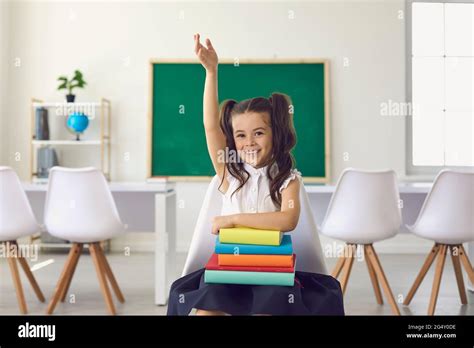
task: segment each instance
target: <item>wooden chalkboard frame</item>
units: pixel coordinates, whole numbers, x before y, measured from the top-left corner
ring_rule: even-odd
[[[324,111],[325,127],[324,131],[325,135],[325,177],[318,177],[306,176],[303,178],[305,183],[329,183],[331,173],[330,162],[330,121],[329,117],[330,113],[329,82],[329,59],[302,58],[304,59],[239,59],[239,64],[323,64],[324,70]],[[198,59],[164,59],[152,58],[149,62],[149,102],[148,109],[147,164],[147,179],[151,181],[159,181],[163,180],[180,182],[185,181],[210,182],[213,176],[152,176],[152,169],[153,119],[153,65],[159,63],[188,64],[192,63],[199,64]],[[219,62],[223,64],[235,64],[235,59],[220,59]]]

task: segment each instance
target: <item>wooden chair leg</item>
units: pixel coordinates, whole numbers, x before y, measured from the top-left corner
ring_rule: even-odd
[[[72,269],[72,262],[75,256],[79,249],[79,245],[77,243],[73,243],[64,267],[58,282],[52,298],[48,306],[46,314],[52,314],[61,295],[64,287],[66,286],[67,281]]]
[[[115,309],[107,283],[107,280],[105,275],[105,271],[101,262],[100,253],[98,249],[100,247],[98,243],[90,243],[89,246],[90,251],[95,267],[101,289],[107,306],[110,314],[115,315],[116,313]]]
[[[365,259],[370,277],[373,287],[376,298],[378,304],[381,305],[383,304],[383,300],[379,284],[372,264],[370,259],[366,256]],[[364,254],[367,255],[367,245],[364,245]]]
[[[474,284],[474,272],[473,267],[470,262],[468,258],[464,249],[463,245],[460,245],[459,255],[462,262],[466,271],[471,282],[472,283]]]
[[[77,265],[83,249],[83,245],[82,243],[78,243],[77,252],[74,253],[74,256],[72,260],[71,271],[68,276],[65,286],[64,285],[60,298],[60,302],[64,302],[70,287]]]
[[[438,295],[443,271],[446,257],[447,245],[441,245],[439,252],[439,256],[437,264],[434,278],[430,302],[428,311],[428,315],[434,315]]]
[[[354,259],[354,245],[351,244],[347,246],[348,254],[349,254],[346,258],[344,265],[344,272],[341,281],[341,286],[343,295],[344,295],[346,290],[351,271]]]
[[[19,257],[18,260],[23,269],[23,270],[27,277],[39,301],[43,303],[45,302],[45,298],[32,272],[31,271],[27,262],[23,257]]]
[[[400,312],[387,279],[384,272],[377,255],[372,245],[367,245],[367,254],[373,267],[379,281],[380,281],[386,297],[391,306],[392,310],[396,315],[400,315]]]
[[[7,257],[7,258],[11,273],[15,289],[20,310],[21,314],[27,314],[27,308],[24,295],[20,277],[18,270],[18,267],[16,262],[15,257]],[[15,244],[8,242],[7,241],[6,245],[8,249],[9,251],[11,247],[11,246]]]
[[[25,258],[18,254],[18,260],[32,287],[36,295],[40,302],[45,302],[45,298],[33,274],[30,269],[28,264]],[[18,249],[18,245],[16,241],[12,242]]]
[[[331,276],[337,279],[339,276],[342,270],[346,260],[345,255],[342,255],[338,260],[334,269],[333,270],[331,274]],[[346,247],[345,245],[344,250]]]
[[[102,247],[99,246],[98,250],[100,258],[101,263],[107,277],[111,285],[113,290],[119,301],[119,302],[124,303],[125,299],[111,268],[103,251]]]
[[[462,271],[459,257],[460,247],[458,246],[450,246],[452,262],[455,273],[456,278],[460,297],[462,305],[467,304],[467,298],[466,291],[464,283]]]
[[[427,273],[436,257],[439,251],[440,246],[437,244],[435,244],[428,255],[415,281],[405,299],[403,303],[405,306],[409,305],[411,301]]]

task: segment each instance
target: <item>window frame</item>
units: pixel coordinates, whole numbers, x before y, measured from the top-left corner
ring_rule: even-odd
[[[405,121],[405,137],[406,141],[405,154],[405,172],[406,176],[417,176],[434,177],[441,169],[451,169],[465,171],[474,171],[474,166],[449,166],[445,165],[439,166],[433,166],[413,165],[413,129],[412,125],[413,119],[411,114],[408,119]],[[406,0],[405,6],[405,15],[406,21],[405,25],[406,43],[406,101],[411,105],[413,104],[412,93],[412,19],[412,5],[415,3],[437,3],[448,4],[452,3],[469,4],[473,3],[465,0]]]

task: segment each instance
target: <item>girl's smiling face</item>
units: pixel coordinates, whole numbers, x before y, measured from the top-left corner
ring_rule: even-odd
[[[270,159],[272,152],[272,130],[270,124],[270,115],[266,112],[262,113],[252,112],[245,112],[247,113],[233,115],[232,120],[233,135],[236,148],[239,155],[242,160],[256,168],[263,166]]]

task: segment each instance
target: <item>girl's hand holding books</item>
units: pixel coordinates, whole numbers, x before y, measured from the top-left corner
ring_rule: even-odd
[[[213,218],[212,225],[212,234],[218,235],[220,229],[223,228],[230,228],[235,227],[232,215],[228,215],[226,216],[217,216]]]

